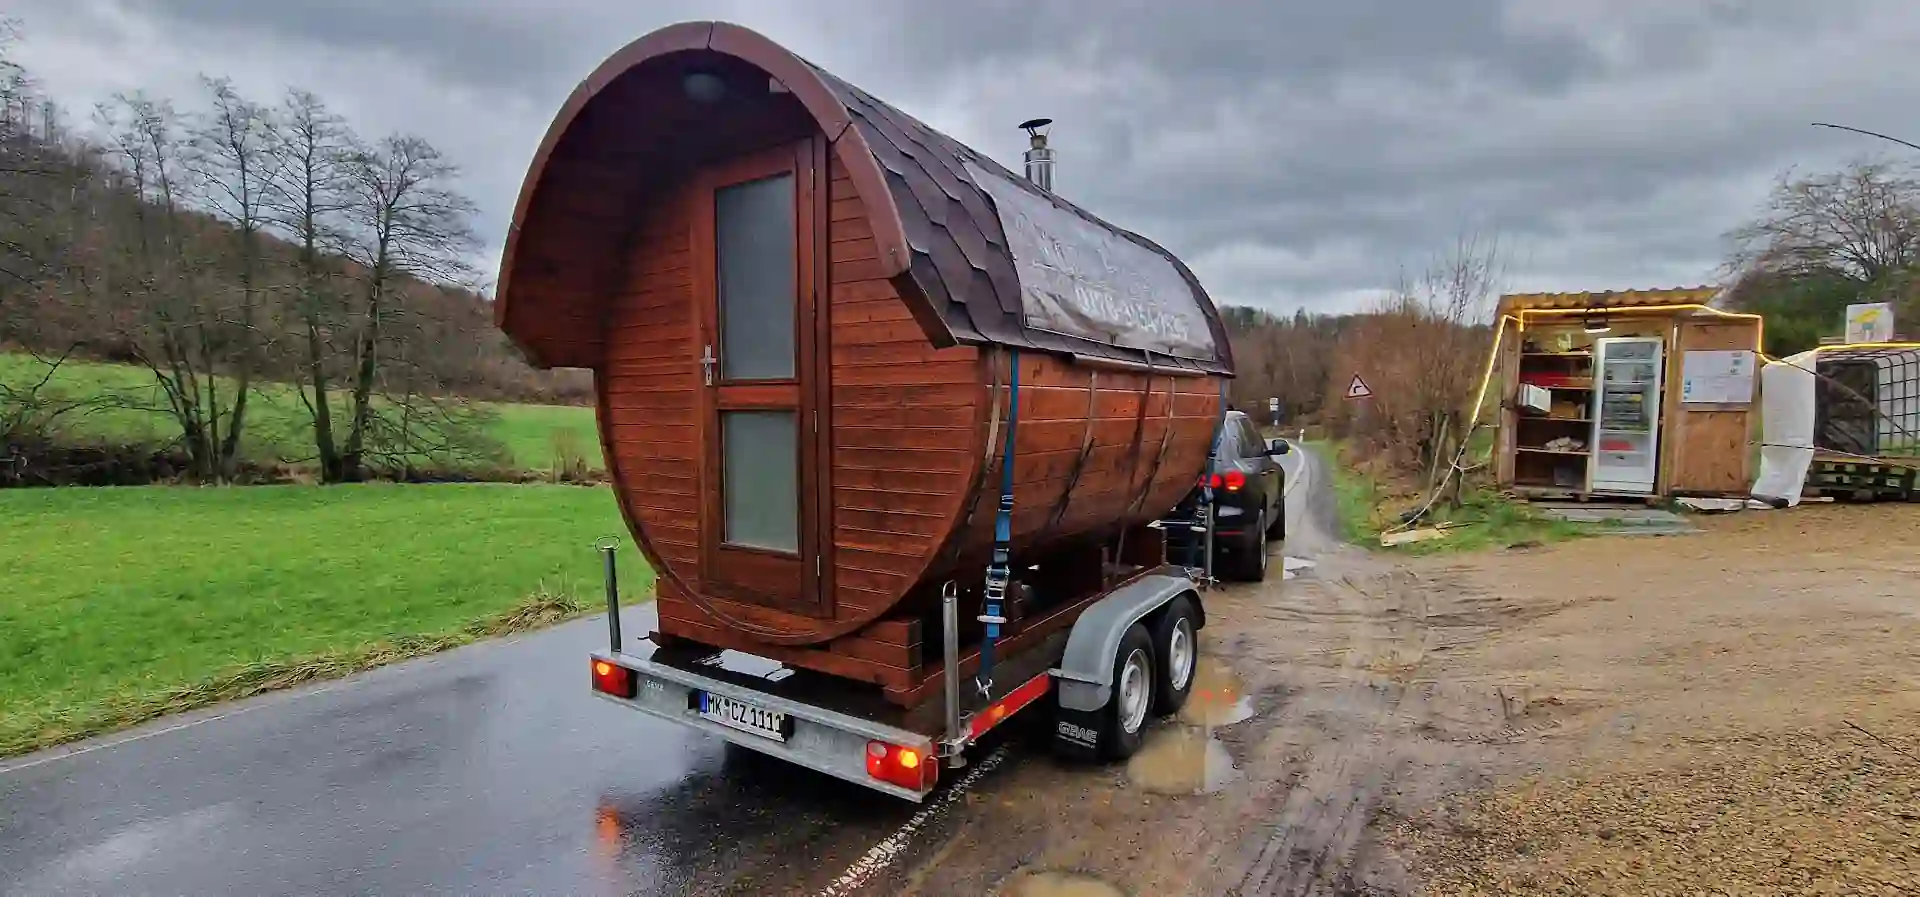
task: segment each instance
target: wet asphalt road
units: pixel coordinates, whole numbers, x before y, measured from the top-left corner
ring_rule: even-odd
[[[0,766],[0,895],[631,894],[648,895],[781,893],[804,871],[827,874],[844,867],[914,812],[910,805],[739,751],[591,698],[586,653],[605,642],[604,618],[593,618],[512,640],[478,645],[312,689],[269,696],[187,720],[169,720],[81,753],[20,758]],[[651,609],[637,607],[622,614],[629,635],[652,630]]]
[[[1309,558],[1337,544],[1339,528],[1338,512],[1326,459],[1294,439],[1286,439],[1293,449],[1279,460],[1286,477],[1284,498],[1288,519],[1287,538],[1284,548],[1288,555]]]
[[[146,895],[517,894],[656,895],[789,893],[829,881],[913,814],[913,806],[742,751],[596,700],[587,690],[587,652],[605,642],[604,618],[595,617],[515,639],[478,645],[336,682],[168,720],[96,743],[0,763],[0,895]],[[1307,451],[1286,455],[1291,554],[1333,531],[1323,465]],[[622,613],[631,650],[654,625],[650,607]],[[933,848],[930,831],[914,852]]]

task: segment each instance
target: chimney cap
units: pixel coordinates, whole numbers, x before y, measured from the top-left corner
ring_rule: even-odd
[[[1020,129],[1025,130],[1032,136],[1039,136],[1036,132],[1038,129],[1054,123],[1051,118],[1036,118],[1025,121],[1018,126]]]

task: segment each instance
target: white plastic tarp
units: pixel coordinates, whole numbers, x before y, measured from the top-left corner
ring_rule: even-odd
[[[1043,194],[968,162],[967,167],[975,182],[991,197],[1010,246],[1020,283],[1024,322],[1028,327],[1124,347],[1197,360],[1214,360],[1218,355],[1209,321],[1189,283],[1168,258],[1056,204]]]
[[[1779,361],[1769,361],[1760,370],[1763,441],[1760,469],[1751,493],[1755,498],[1768,501],[1784,500],[1788,507],[1798,505],[1814,455],[1816,376],[1817,351],[1807,351]]]

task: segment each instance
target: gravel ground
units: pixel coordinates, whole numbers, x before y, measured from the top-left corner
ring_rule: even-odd
[[[1621,764],[1503,789],[1488,797],[1400,824],[1398,841],[1430,860],[1426,892],[1431,895],[1688,894],[1786,895],[1795,894],[1891,895],[1920,893],[1920,763],[1857,733],[1852,738],[1814,731],[1785,731],[1761,737],[1703,745],[1656,768]],[[1900,736],[1920,743],[1920,733],[1909,726]]]
[[[1490,791],[1469,792],[1387,822],[1383,838],[1404,852],[1429,894],[1920,894],[1920,506],[1814,506],[1706,519],[1706,535],[1645,541],[1622,537],[1587,541],[1524,556],[1476,559],[1453,568],[1467,584],[1524,603],[1557,603],[1557,613],[1489,639],[1430,670],[1443,678],[1501,678],[1557,700],[1562,716],[1527,751],[1541,768]]]
[[[1540,548],[1407,560],[1332,548],[1306,577],[1214,593],[1203,638],[1211,698],[1158,728],[1135,763],[1103,768],[1026,761],[972,795],[951,839],[911,871],[899,894],[1081,895],[1086,894],[1367,895],[1920,894],[1920,522],[1920,505],[1826,506],[1701,518],[1698,536],[1607,536]]]

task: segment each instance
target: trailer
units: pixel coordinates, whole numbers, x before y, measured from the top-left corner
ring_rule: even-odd
[[[842,678],[729,651],[675,643],[646,653],[624,651],[609,551],[609,647],[591,654],[592,688],[597,697],[783,760],[908,800],[921,801],[939,784],[942,771],[965,767],[968,752],[992,729],[1023,712],[1049,714],[1057,753],[1080,760],[1124,760],[1139,747],[1150,719],[1177,713],[1192,692],[1200,631],[1206,620],[1202,594],[1209,577],[1204,571],[1171,564],[1135,570],[1085,602],[1070,602],[1058,615],[1064,626],[1035,625],[1045,636],[1011,644],[991,676],[963,681],[953,660],[961,651],[956,600],[943,601],[942,669],[934,673],[942,687],[936,698],[916,707],[901,708]],[[1168,522],[1185,530],[1206,524],[1185,520]]]
[[[497,323],[535,366],[593,369],[602,449],[626,525],[657,576],[653,652],[627,650],[618,636],[591,662],[601,697],[905,797],[923,796],[981,734],[1023,709],[1051,707],[1062,748],[1085,755],[1126,756],[1151,713],[1176,710],[1190,687],[1207,559],[1172,557],[1208,535],[1195,516],[1162,523],[1207,476],[1234,368],[1223,319],[1193,273],[1165,248],[1090,214],[1054,193],[1047,119],[1029,120],[1024,177],[749,30],[725,23],[693,22],[657,30],[614,54],[570,95],[535,154],[516,205],[494,306]]]

